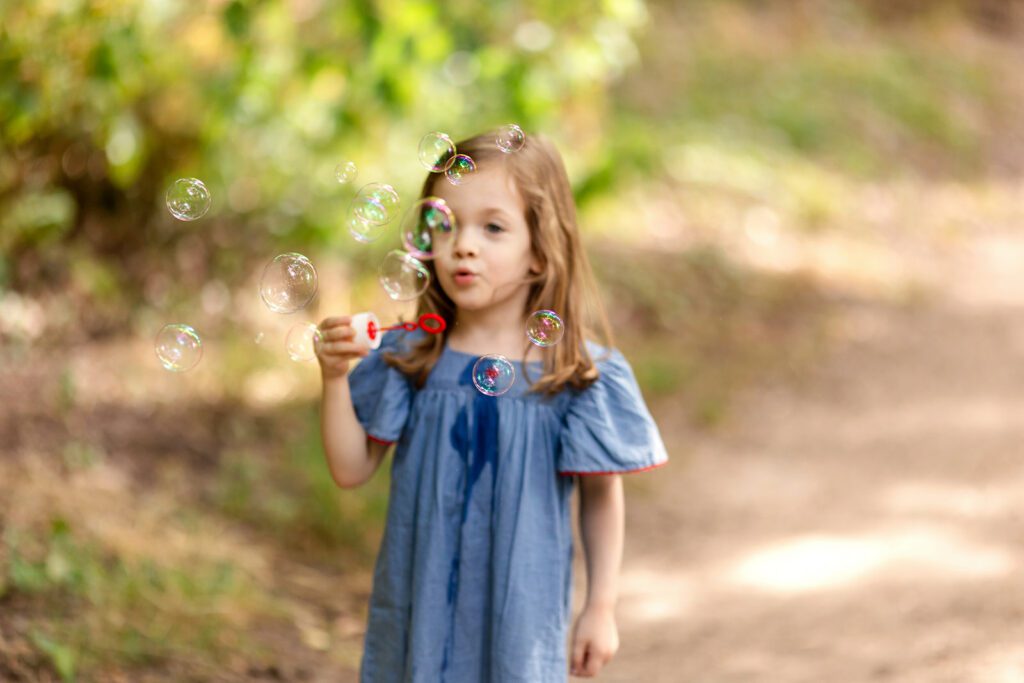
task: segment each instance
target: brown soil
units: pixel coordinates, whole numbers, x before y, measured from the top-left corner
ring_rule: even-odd
[[[850,332],[803,383],[761,387],[740,398],[727,425],[713,434],[685,430],[671,403],[655,406],[674,459],[667,468],[639,476],[628,484],[627,543],[619,611],[621,650],[601,678],[608,683],[885,681],[993,683],[1024,680],[1024,596],[1018,576],[1024,560],[1020,506],[1024,488],[1024,234],[1007,227],[977,225],[967,240],[928,267],[936,274],[934,295],[925,305],[897,306],[870,300],[851,301],[839,307],[837,324]]]

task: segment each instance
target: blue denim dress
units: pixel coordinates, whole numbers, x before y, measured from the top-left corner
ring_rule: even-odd
[[[566,642],[571,613],[573,544],[569,501],[576,475],[637,472],[667,463],[666,451],[627,362],[619,352],[591,346],[601,378],[584,391],[565,390],[551,398],[529,393],[521,362],[515,364],[517,379],[508,393],[495,397],[479,393],[472,381],[472,368],[478,357],[446,348],[419,391],[401,373],[384,363],[382,353],[403,350],[422,333],[387,332],[380,348],[361,361],[348,376],[356,414],[370,439],[395,443],[386,526],[375,569],[360,680],[364,683],[564,683],[568,677]],[[540,364],[531,362],[531,376],[540,375]]]

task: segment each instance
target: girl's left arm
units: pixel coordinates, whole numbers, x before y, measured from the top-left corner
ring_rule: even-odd
[[[587,585],[586,603],[577,621],[573,636],[572,659],[572,674],[585,677],[595,676],[614,655],[619,645],[614,610],[618,595],[618,576],[622,558],[624,529],[624,498],[621,476],[613,475],[580,476],[580,525],[586,559]]]

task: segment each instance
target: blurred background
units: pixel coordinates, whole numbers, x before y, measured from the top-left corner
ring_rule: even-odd
[[[620,346],[632,364],[673,456],[669,467],[627,478],[627,539],[618,612],[622,649],[600,677],[609,681],[1024,681],[1024,594],[1013,578],[1024,563],[1018,502],[1024,492],[1024,274],[1024,3],[1012,0],[906,0],[473,2],[274,0],[0,0],[0,679],[15,681],[356,681],[373,564],[387,503],[387,465],[362,489],[339,491],[329,477],[319,443],[317,364],[291,361],[283,340],[291,324],[369,309],[387,323],[412,310],[386,298],[375,277],[382,255],[400,245],[396,230],[370,245],[352,240],[343,218],[356,189],[369,182],[390,182],[407,206],[424,180],[416,145],[425,133],[440,129],[456,139],[511,122],[553,138],[567,159],[587,243]],[[289,316],[270,313],[257,296],[263,267],[281,252],[301,252],[318,267],[319,292],[309,308]],[[204,358],[186,374],[165,371],[154,354],[154,336],[167,323],[189,323],[203,338]],[[164,205],[167,188],[181,177],[201,177],[213,196],[210,212],[192,223],[175,220]],[[340,185],[334,168],[354,161],[359,178]]]

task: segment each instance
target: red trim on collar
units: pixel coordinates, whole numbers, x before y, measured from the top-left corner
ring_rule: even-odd
[[[638,473],[648,471],[665,465],[669,462],[666,458],[666,461],[645,467],[631,470],[617,471],[608,471],[586,472],[577,471],[557,472],[561,476],[583,476]]]

